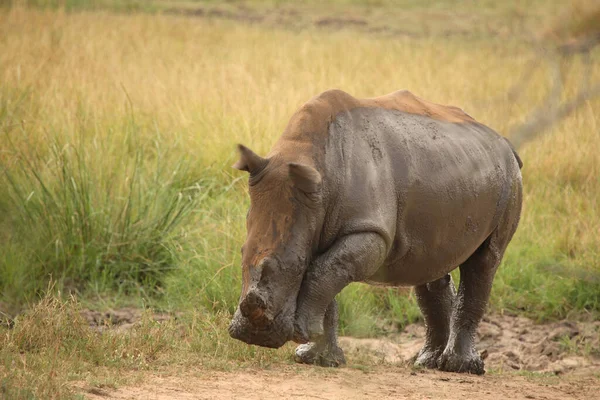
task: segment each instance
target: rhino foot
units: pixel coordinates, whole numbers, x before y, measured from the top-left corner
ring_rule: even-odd
[[[338,367],[346,364],[344,353],[342,349],[336,345],[332,346],[321,345],[313,342],[312,343],[302,344],[296,348],[295,355],[295,361],[299,363],[317,365],[324,367]]]
[[[441,355],[441,350],[428,350],[423,348],[418,354],[415,361],[414,366],[417,367],[422,367],[432,369],[438,368],[438,361]]]
[[[485,373],[484,364],[479,354],[474,349],[468,354],[459,354],[452,352],[444,351],[438,361],[438,368],[443,371],[452,372],[467,373],[479,375],[483,375]]]

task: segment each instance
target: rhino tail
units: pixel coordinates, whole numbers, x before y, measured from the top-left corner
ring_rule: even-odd
[[[511,149],[520,169],[522,169],[523,165],[523,163],[521,159],[513,145],[508,139],[504,137],[503,139],[507,142],[510,148]]]

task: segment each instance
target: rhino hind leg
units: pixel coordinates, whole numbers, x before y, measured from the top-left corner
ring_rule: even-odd
[[[475,338],[478,325],[485,311],[491,290],[493,279],[511,235],[503,237],[498,230],[487,239],[469,259],[460,266],[460,283],[450,323],[450,332],[447,345],[438,361],[438,368],[443,371],[458,372],[463,372],[481,375],[485,373],[483,361],[475,348]]]
[[[325,367],[338,367],[346,364],[346,362],[343,350],[338,346],[337,335],[338,313],[337,303],[335,299],[329,304],[326,312],[323,325],[324,329],[324,335],[320,337],[318,341],[308,343],[299,345],[295,351],[295,361],[299,363],[319,365]]]
[[[451,276],[448,274],[442,278],[426,284],[417,286],[415,290],[418,304],[424,317],[426,328],[426,341],[423,347],[416,356],[415,366],[430,368],[437,368],[439,359],[447,344],[450,331],[450,322],[452,311],[456,296],[456,290]]]
[[[501,218],[497,227],[492,233],[480,246],[460,267],[460,282],[450,322],[450,331],[447,345],[438,361],[438,368],[443,371],[471,373],[481,375],[485,373],[483,361],[475,348],[476,330],[485,311],[490,294],[494,277],[505,251],[517,228],[520,217],[522,202],[522,190],[520,174],[514,180],[509,202]]]

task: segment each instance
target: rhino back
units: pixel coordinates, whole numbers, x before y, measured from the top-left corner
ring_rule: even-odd
[[[494,229],[508,201],[515,179],[520,179],[519,167],[507,142],[492,130],[472,120],[452,122],[392,109],[379,107],[358,107],[338,113],[330,124],[325,146],[323,167],[326,215],[321,236],[321,248],[329,247],[339,236],[360,232],[371,231],[378,232],[387,241],[389,253],[385,263],[369,281],[376,283],[399,285],[416,285],[436,279],[453,269],[469,257]]]

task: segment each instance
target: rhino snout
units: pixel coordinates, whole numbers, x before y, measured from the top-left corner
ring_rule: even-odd
[[[265,298],[265,295],[256,289],[252,289],[246,294],[245,298],[241,301],[239,306],[242,316],[248,319],[253,325],[263,327],[272,323],[273,319],[267,309],[267,302]]]
[[[280,315],[271,323],[264,326],[258,326],[242,315],[239,307],[233,318],[229,327],[229,335],[233,338],[244,342],[248,344],[253,344],[271,348],[278,348],[282,346],[289,340],[291,340],[293,332],[293,326],[292,319],[286,316]]]

